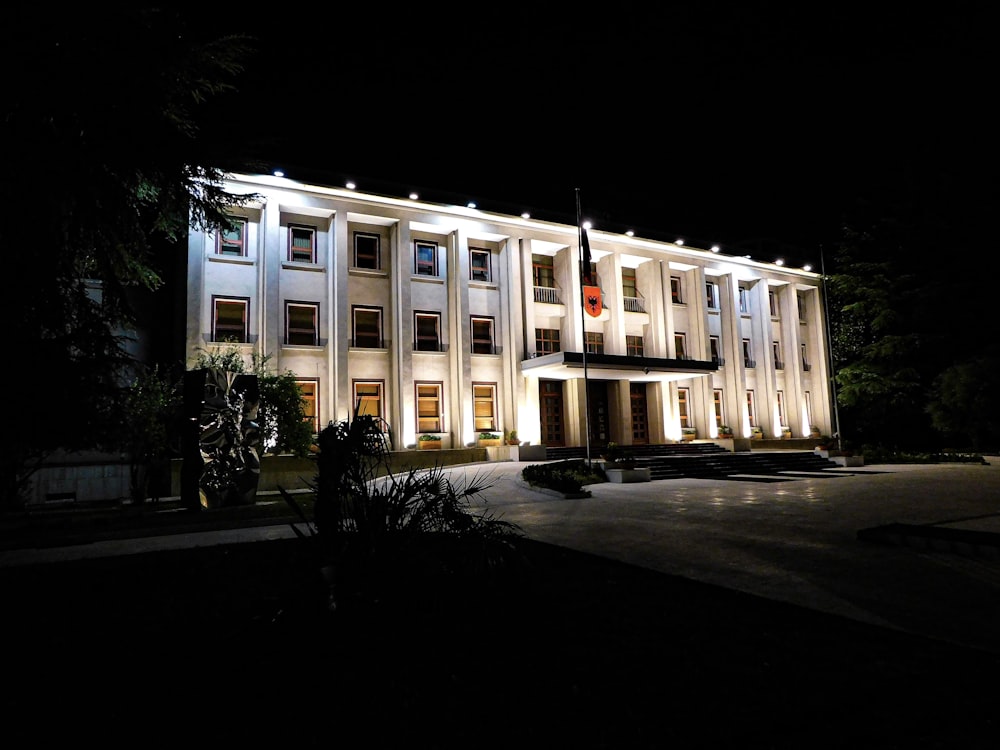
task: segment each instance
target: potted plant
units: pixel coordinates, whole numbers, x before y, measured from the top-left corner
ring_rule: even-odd
[[[690,441],[694,440],[697,436],[697,432],[696,428],[690,427],[683,427],[682,430],[682,440],[686,441]]]
[[[442,446],[442,439],[440,435],[434,434],[421,434],[418,439],[418,449],[423,450],[439,450]]]
[[[820,428],[816,425],[810,425],[810,437],[817,438],[821,436]]]
[[[763,432],[761,427],[757,426],[751,426],[751,439],[763,439]]]
[[[719,425],[719,438],[733,438],[733,432],[732,428],[727,425]]]
[[[500,446],[502,443],[502,438],[500,434],[486,431],[479,433],[476,444],[480,447],[489,447]]]
[[[506,445],[516,446],[521,442],[518,436],[517,430],[510,430],[506,435]]]
[[[791,439],[791,428],[783,426],[781,429],[781,439],[786,440]]]

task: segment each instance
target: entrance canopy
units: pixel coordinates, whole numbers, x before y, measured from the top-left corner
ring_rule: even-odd
[[[628,380],[634,382],[665,382],[705,376],[718,370],[718,364],[713,361],[643,357],[587,353],[586,358],[586,378],[598,380]],[[566,380],[584,377],[584,356],[582,352],[562,351],[521,361],[521,372],[547,379]]]

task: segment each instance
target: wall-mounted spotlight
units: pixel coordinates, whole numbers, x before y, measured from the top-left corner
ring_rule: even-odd
[[[278,177],[284,177],[284,172],[280,169],[275,169],[273,172],[273,176]]]
[[[356,188],[356,184],[352,181],[348,181],[345,183],[345,187],[349,190],[353,190]]]
[[[473,209],[477,207],[477,205],[474,201],[470,201],[466,204],[468,208]]]
[[[629,237],[633,237],[634,235],[634,231],[632,230],[628,230],[624,233]]]
[[[521,218],[526,219],[530,219],[530,213],[526,211],[525,211],[521,213]]]
[[[412,200],[418,200],[419,196],[416,192],[411,192],[408,197]]]
[[[720,249],[718,245],[715,245],[711,247],[711,252],[714,253],[719,253]]]

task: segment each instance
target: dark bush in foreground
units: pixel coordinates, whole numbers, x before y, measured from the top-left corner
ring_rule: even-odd
[[[606,481],[600,470],[589,467],[586,461],[577,459],[544,464],[535,464],[527,466],[522,470],[522,478],[531,485],[563,492],[580,492],[584,485]]]

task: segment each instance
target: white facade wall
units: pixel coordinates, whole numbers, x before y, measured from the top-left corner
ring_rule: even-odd
[[[445,447],[474,444],[478,432],[473,394],[477,385],[496,388],[494,432],[517,430],[521,439],[537,443],[554,434],[543,425],[550,405],[559,402],[563,445],[581,445],[586,441],[588,382],[606,399],[607,439],[632,444],[636,403],[644,408],[644,441],[654,443],[681,439],[678,389],[685,389],[689,418],[700,438],[716,438],[715,396],[721,390],[722,422],[748,437],[752,421],[770,438],[789,428],[793,437],[806,437],[812,424],[826,434],[833,432],[820,275],[679,245],[590,230],[589,236],[605,308],[597,318],[582,314],[578,228],[464,208],[368,194],[264,176],[234,175],[226,189],[258,196],[242,214],[247,220],[246,257],[219,256],[215,237],[192,229],[189,240],[187,354],[189,367],[201,351],[224,345],[213,340],[213,300],[219,296],[249,299],[248,340],[239,345],[247,356],[255,349],[270,357],[270,366],[318,383],[319,426],[351,416],[359,381],[380,384],[383,415],[392,427],[395,450],[413,447],[419,434],[417,385],[438,385]],[[586,375],[569,361],[552,361],[537,351],[536,329],[558,330],[561,353],[583,352],[585,333],[602,334],[607,362],[595,355]],[[318,305],[318,344],[286,344],[286,303]],[[380,310],[382,346],[356,346],[353,322],[357,307]],[[315,263],[292,262],[287,247],[290,225],[315,228]],[[535,301],[532,257],[551,256],[555,286],[547,301]],[[424,351],[416,347],[418,315],[440,315],[440,350]],[[358,268],[354,259],[356,233],[378,238],[378,268]],[[417,241],[437,247],[436,274],[419,273],[414,252]],[[492,348],[474,353],[472,318],[492,320]],[[489,279],[472,278],[472,250],[488,253]],[[636,301],[623,299],[622,269],[634,271]],[[622,364],[629,337],[642,337],[643,355]],[[714,337],[722,366],[708,369]],[[672,298],[672,279],[680,280],[680,300]],[[748,413],[748,392],[752,392],[755,415]],[[741,286],[747,309],[740,310]],[[715,284],[714,301],[706,285]]]

